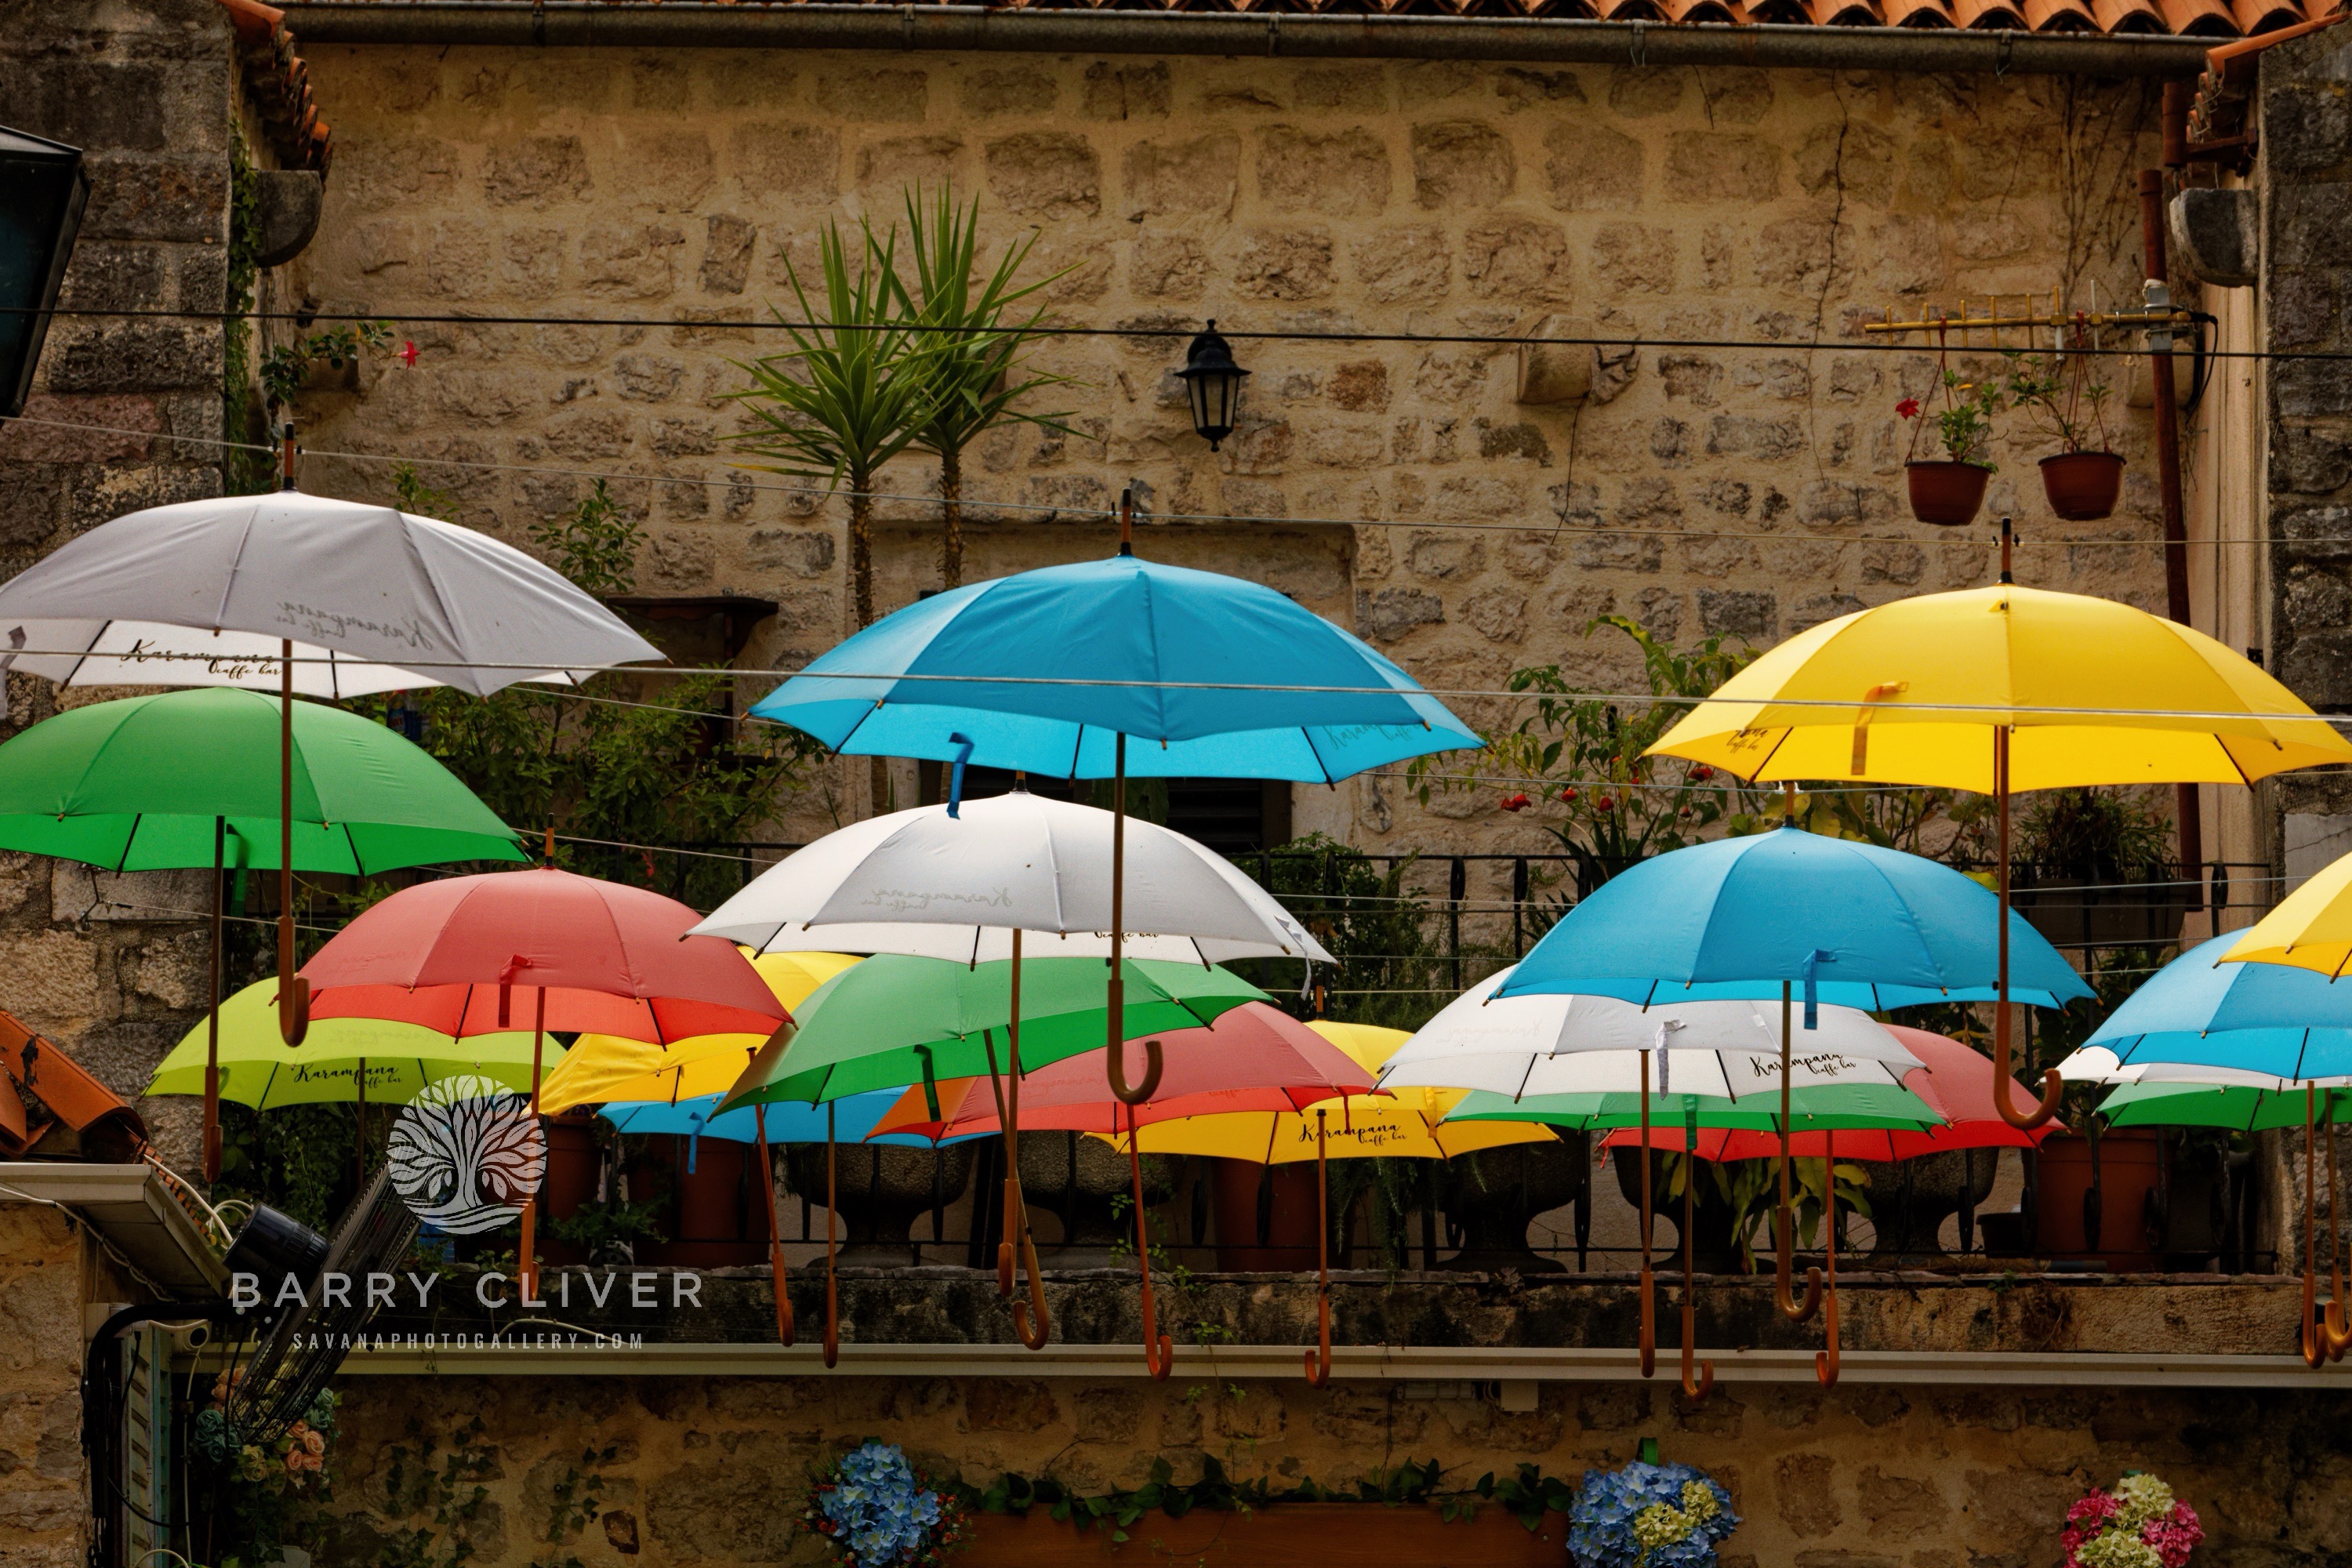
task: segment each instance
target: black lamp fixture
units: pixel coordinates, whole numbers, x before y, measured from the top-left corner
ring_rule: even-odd
[[[1184,367],[1177,374],[1185,380],[1195,429],[1214,451],[1234,428],[1242,380],[1251,373],[1234,363],[1228,342],[1215,331],[1215,321],[1209,320],[1206,330],[1191,341]]]
[[[16,416],[23,410],[91,187],[79,149],[0,127],[0,417]]]

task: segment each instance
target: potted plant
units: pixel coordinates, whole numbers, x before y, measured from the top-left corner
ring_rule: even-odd
[[[2111,388],[2095,377],[2098,354],[2085,330],[2077,326],[2067,347],[2046,354],[2008,351],[2007,396],[2012,406],[2031,410],[2043,429],[2060,443],[2061,451],[2040,460],[2046,497],[2057,517],[2069,521],[2095,521],[2112,515],[2118,499],[2125,459],[2109,449],[2103,411]]]
[[[1995,468],[1989,456],[1994,419],[2003,406],[2001,389],[1994,381],[1965,381],[1958,373],[1947,369],[1940,374],[1941,406],[1930,413],[1919,398],[1906,396],[1896,404],[1895,413],[1906,421],[1915,421],[1910,455],[1905,467],[1912,512],[1919,521],[1941,526],[1962,526],[1973,521],[1982,502],[1989,479]],[[1920,433],[1932,422],[1943,458],[1917,458]]]

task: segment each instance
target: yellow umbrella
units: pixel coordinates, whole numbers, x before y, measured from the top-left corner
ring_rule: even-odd
[[[1294,1112],[1231,1112],[1172,1119],[1122,1135],[1092,1134],[1124,1149],[1131,1140],[1139,1152],[1173,1155],[1197,1154],[1274,1164],[1313,1159],[1318,1162],[1319,1276],[1318,1350],[1306,1358],[1308,1382],[1318,1387],[1327,1384],[1330,1367],[1328,1185],[1324,1164],[1329,1157],[1399,1157],[1441,1159],[1508,1144],[1554,1142],[1557,1135],[1548,1124],[1506,1121],[1445,1122],[1444,1119],[1469,1092],[1462,1089],[1406,1088],[1390,1094],[1334,1097]],[[1307,1026],[1367,1070],[1378,1069],[1411,1037],[1406,1031],[1315,1019]]]
[[[2324,868],[2250,929],[2222,956],[2221,962],[2255,962],[2304,968],[2327,976],[2331,981],[2341,978],[2352,958],[2352,855]]]
[[[2003,520],[1999,584],[1896,601],[1832,620],[1781,643],[1748,666],[1676,724],[1650,752],[1715,765],[1753,781],[1856,780],[1958,788],[1991,794],[1997,802],[2000,996],[1995,1031],[1996,1103],[2012,1125],[2035,1127],[2054,1114],[2063,1085],[2055,1070],[2046,1074],[2041,1104],[2022,1116],[2011,1106],[2008,983],[2010,794],[2018,789],[2202,782],[2244,784],[2289,769],[2352,761],[2352,746],[2289,689],[2242,656],[2189,627],[2108,600],[2015,586],[2010,569],[2011,531]]]
[[[730,1089],[770,1037],[747,1034],[714,1034],[662,1045],[601,1035],[582,1035],[562,1064],[541,1082],[541,1109],[552,1114],[579,1105],[654,1101],[672,1102]],[[824,982],[860,961],[856,956],[827,952],[781,952],[752,956],[750,961],[787,1010],[797,1008]]]

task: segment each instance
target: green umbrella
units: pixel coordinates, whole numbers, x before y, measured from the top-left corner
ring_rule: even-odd
[[[0,745],[0,847],[72,859],[117,871],[212,867],[214,873],[211,1047],[216,1053],[226,869],[280,868],[282,757],[291,756],[291,857],[296,869],[366,875],[403,867],[454,861],[526,859],[515,834],[436,760],[391,730],[343,710],[308,702],[280,704],[256,691],[215,688],[164,692],[91,705],[58,714]],[[218,1176],[217,1096],[205,1093],[205,1169],[208,1181]]]
[[[2304,1126],[2306,1115],[2306,1093],[2300,1085],[2273,1090],[2243,1086],[2168,1081],[2132,1083],[2116,1089],[2100,1104],[2099,1110],[2111,1126],[2207,1127],[2249,1131]],[[2329,1122],[2352,1119],[2352,1088],[2321,1089],[2316,1097],[2316,1120]]]
[[[526,1094],[530,1088],[532,1034],[528,1030],[455,1039],[421,1026],[359,1017],[315,1021],[299,1047],[286,1047],[278,1030],[275,1011],[277,980],[271,977],[251,984],[221,1005],[217,1061],[220,1097],[262,1110],[304,1103],[404,1103],[433,1082],[471,1075]],[[191,1030],[159,1066],[146,1090],[151,1095],[202,1095],[211,1042],[207,1025]],[[546,1047],[560,1061],[561,1047]]]
[[[1003,1068],[1013,967],[1007,961],[968,964],[948,960],[885,954],[872,957],[827,981],[795,1013],[798,1029],[781,1048],[774,1041],[758,1054],[715,1115],[752,1104],[788,1101],[820,1103],[870,1090],[990,1074],[992,1053]],[[1021,1037],[1023,1066],[1030,1069],[1100,1047],[1108,1026],[1104,961],[1097,958],[1027,959],[1022,969]],[[1224,969],[1170,960],[1127,960],[1121,966],[1126,985],[1122,1038],[1202,1026],[1244,1002],[1270,1000],[1266,994]]]
[[[1946,1119],[1910,1091],[1889,1084],[1825,1085],[1790,1091],[1790,1132],[1942,1126]],[[1527,1096],[1517,1100],[1496,1091],[1473,1091],[1444,1119],[1447,1121],[1531,1121],[1590,1130],[1610,1130],[1640,1126],[1640,1097],[1634,1093],[1582,1093]],[[1781,1125],[1777,1097],[1751,1096],[1735,1100],[1720,1097],[1654,1094],[1651,1099],[1653,1122],[1663,1124],[1684,1119],[1685,1110],[1696,1110],[1698,1127],[1777,1132]]]

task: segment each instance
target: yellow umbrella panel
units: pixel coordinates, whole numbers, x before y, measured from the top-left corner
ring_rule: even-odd
[[[273,976],[245,987],[221,1005],[218,1053],[221,1097],[262,1110],[305,1103],[406,1103],[429,1084],[456,1077],[477,1076],[527,1094],[531,1074],[532,1037],[529,1031],[494,1034],[457,1040],[419,1026],[354,1017],[314,1022],[299,1047],[284,1045],[276,1016],[277,981]],[[146,1091],[155,1095],[203,1095],[209,1028],[201,1023],[180,1041],[159,1066]]]
[[[1318,1110],[1321,1111],[1326,1158],[1381,1157],[1443,1159],[1507,1144],[1553,1142],[1557,1134],[1547,1125],[1532,1122],[1444,1121],[1466,1091],[1439,1089],[1403,1089],[1386,1095],[1359,1095],[1323,1100],[1301,1112],[1234,1112],[1183,1118],[1146,1125],[1136,1134],[1139,1152],[1172,1155],[1207,1155],[1274,1165],[1318,1159]],[[1368,1070],[1377,1070],[1410,1036],[1402,1030],[1318,1020],[1307,1026]],[[1125,1136],[1096,1135],[1125,1148]]]
[[[2011,1044],[2008,998],[2010,797],[2016,790],[2172,783],[2249,783],[2288,769],[2352,762],[2352,744],[2261,668],[2194,629],[2113,601],[2016,586],[2008,569],[2011,536],[2003,521],[2000,582],[1992,586],[1902,599],[1831,621],[1780,644],[1736,675],[1650,749],[1759,781],[1855,781],[1947,787],[1990,794],[1996,801],[2000,996],[1995,1026],[1996,1101],[2005,1120],[2024,1128],[2053,1116],[2063,1087],[2054,1070],[2045,1075],[2040,1103],[2021,1114],[2008,1099]]]
[[[2340,979],[2352,960],[2352,855],[2325,867],[2250,929],[2222,956],[2221,962],[2253,962],[2304,968],[2327,976],[2331,980]]]
[[[541,1081],[541,1110],[551,1113],[581,1105],[655,1101],[670,1103],[730,1089],[770,1036],[719,1034],[691,1037],[667,1046],[600,1035],[582,1035],[562,1064]],[[826,952],[778,952],[750,957],[752,964],[787,1011],[797,1009],[824,982],[860,961],[856,956]]]

